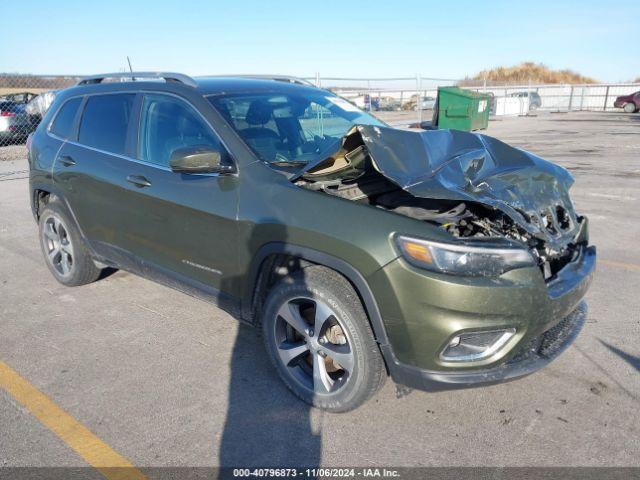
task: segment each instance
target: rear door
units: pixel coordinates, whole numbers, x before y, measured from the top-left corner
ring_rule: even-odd
[[[177,148],[198,145],[213,147],[222,153],[223,161],[231,163],[231,157],[212,128],[200,113],[185,100],[172,94],[147,92],[141,96],[140,102],[137,139],[138,143],[134,157],[128,160],[126,171],[121,172],[122,178],[129,184],[120,201],[127,207],[120,217],[121,247],[132,253],[150,267],[156,267],[187,283],[202,284],[218,290],[230,290],[229,285],[223,285],[222,278],[236,271],[237,257],[237,175],[173,173],[169,167],[170,154]]]
[[[127,185],[123,179],[128,171],[127,150],[136,95],[135,93],[92,94],[84,97],[74,130],[67,138],[57,155],[53,171],[55,184],[68,201],[82,232],[94,250],[99,254],[120,263],[124,263],[116,254],[115,247],[121,243],[121,221],[127,210],[127,205],[123,201]],[[55,135],[55,119],[50,133]],[[59,115],[64,112],[61,108]]]

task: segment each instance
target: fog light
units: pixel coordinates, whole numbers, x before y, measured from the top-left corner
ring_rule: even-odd
[[[515,333],[515,328],[488,331],[468,332],[462,333],[452,338],[441,354],[442,360],[449,361],[475,361],[484,359],[489,357],[503,347]]]

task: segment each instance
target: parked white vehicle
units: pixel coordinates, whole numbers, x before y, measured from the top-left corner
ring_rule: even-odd
[[[426,97],[422,97],[422,99],[420,103],[421,110],[431,110],[435,108],[436,99],[435,97],[425,96]],[[418,111],[418,105],[414,106],[414,110]]]

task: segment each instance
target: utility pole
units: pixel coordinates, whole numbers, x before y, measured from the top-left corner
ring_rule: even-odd
[[[416,108],[418,112],[418,123],[421,124],[422,122],[422,103],[421,96],[422,98],[421,91],[421,76],[420,74],[416,74],[416,91],[417,95],[416,102]]]

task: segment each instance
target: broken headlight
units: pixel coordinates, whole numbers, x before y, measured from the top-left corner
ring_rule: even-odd
[[[396,240],[404,258],[412,265],[432,271],[457,275],[472,276],[496,276],[511,270],[524,267],[535,266],[535,261],[532,255],[525,249],[515,248],[483,246],[459,245],[435,242],[402,236],[398,236]]]

